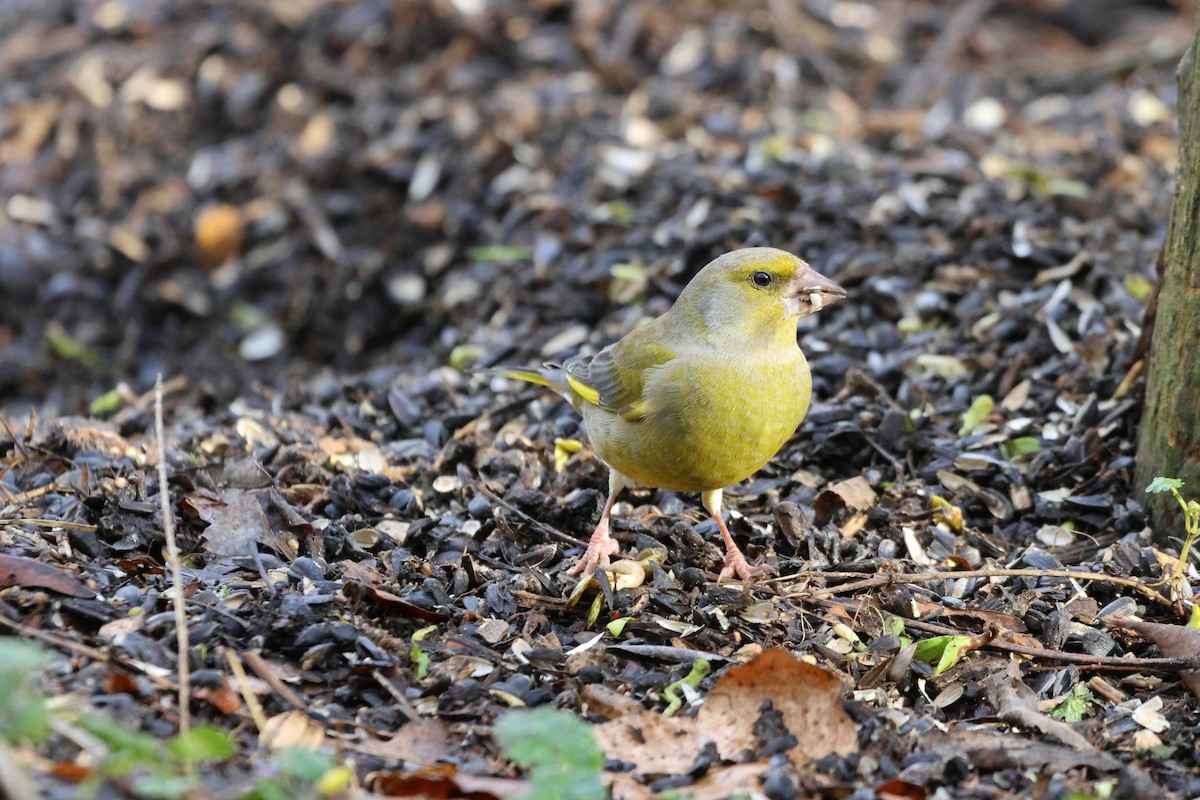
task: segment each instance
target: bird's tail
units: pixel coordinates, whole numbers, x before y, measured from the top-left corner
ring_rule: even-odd
[[[518,367],[499,366],[479,370],[484,374],[523,381],[546,387],[566,398],[570,398],[570,390],[567,383],[566,375],[562,368],[555,365],[548,364],[540,369],[533,369]]]

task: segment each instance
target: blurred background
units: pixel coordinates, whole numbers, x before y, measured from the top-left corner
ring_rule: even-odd
[[[474,361],[534,362],[612,341],[643,316],[660,313],[692,273],[720,252],[744,245],[784,246],[851,287],[855,299],[822,315],[816,377],[830,388],[853,362],[886,382],[918,353],[938,350],[938,325],[974,326],[1042,279],[1078,279],[1068,331],[1082,343],[1080,371],[1115,385],[1127,363],[1165,226],[1175,160],[1174,69],[1192,36],[1195,2],[1090,0],[843,1],[351,0],[106,0],[102,2],[0,1],[0,411],[83,412],[107,394],[140,395],[160,371],[219,403],[254,382],[277,386],[359,372],[401,382]],[[1028,320],[1015,313],[973,339],[1027,346]],[[992,349],[991,382],[1004,375],[1003,350]]]

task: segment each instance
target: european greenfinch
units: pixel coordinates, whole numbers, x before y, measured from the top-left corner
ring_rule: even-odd
[[[620,545],[610,535],[610,512],[621,489],[638,485],[681,492],[699,492],[727,547],[719,582],[734,576],[746,581],[770,568],[750,566],[731,536],[722,516],[722,489],[752,476],[773,457],[799,426],[811,402],[811,377],[807,362],[797,343],[796,320],[846,297],[845,290],[790,253],[772,248],[747,248],[721,255],[697,273],[667,312],[594,355],[581,355],[535,370],[501,367],[490,372],[546,386],[568,400],[583,418],[595,453],[610,469],[609,492],[599,522],[580,561],[567,572],[573,576],[607,566]]]

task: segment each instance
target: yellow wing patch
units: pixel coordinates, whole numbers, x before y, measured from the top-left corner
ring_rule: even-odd
[[[639,400],[633,403],[623,406],[617,412],[620,417],[629,422],[635,422],[640,420],[646,416],[647,410],[647,405],[645,400]]]
[[[566,378],[568,386],[585,401],[596,406],[600,404],[600,394],[597,390],[568,374]]]

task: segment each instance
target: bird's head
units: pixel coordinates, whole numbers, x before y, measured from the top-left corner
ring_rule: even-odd
[[[806,262],[785,251],[773,248],[757,247],[736,250],[718,257],[697,273],[676,302],[676,306],[690,316],[700,315],[706,327],[753,335],[761,331],[774,333],[794,327],[794,320],[846,298],[846,291],[836,283],[808,266]]]

